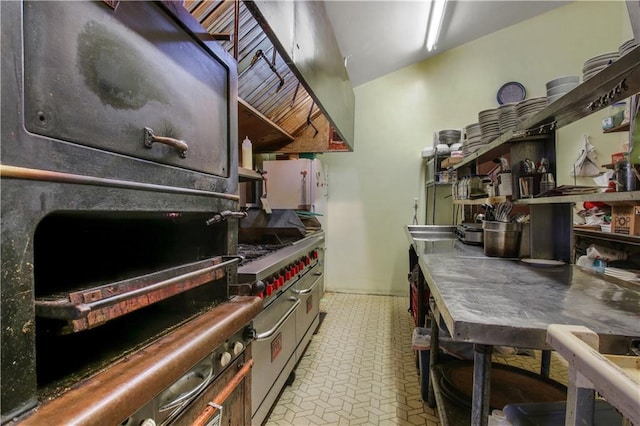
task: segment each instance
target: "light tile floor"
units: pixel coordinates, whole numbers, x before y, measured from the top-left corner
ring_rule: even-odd
[[[411,347],[411,338],[414,327],[411,315],[407,311],[410,299],[404,297],[326,293],[321,302],[321,310],[327,314],[318,332],[313,338],[298,366],[294,383],[284,389],[266,424],[276,425],[439,425],[437,412],[426,406],[421,397],[415,354]],[[534,371],[539,370],[539,351],[535,351],[534,356],[494,355],[493,360]],[[566,384],[566,369],[560,360],[552,357],[551,377]]]

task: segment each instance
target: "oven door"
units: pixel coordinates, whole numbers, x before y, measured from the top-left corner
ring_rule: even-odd
[[[249,397],[250,379],[247,374],[251,366],[250,361],[245,363],[245,355],[243,354],[227,368],[225,372],[218,378],[194,401],[170,424],[179,425],[250,425],[250,414],[248,401]],[[220,404],[215,403],[214,401],[220,402]]]
[[[319,305],[324,277],[322,269],[316,266],[305,274],[300,281],[293,286],[293,291],[300,300],[301,304],[296,313],[296,339],[299,343],[296,350],[296,361],[300,360],[306,347],[311,339],[313,333],[319,322]]]
[[[261,423],[266,416],[290,373],[295,365],[296,333],[296,312],[302,304],[291,288],[285,292],[254,319],[254,327],[256,331],[256,339],[252,345],[253,349],[254,367],[252,371],[252,418],[254,423]]]

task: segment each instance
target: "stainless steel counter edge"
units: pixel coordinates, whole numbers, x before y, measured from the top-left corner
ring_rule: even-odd
[[[629,340],[640,335],[640,291],[623,287],[571,265],[552,268],[531,267],[514,259],[493,258],[485,256],[481,247],[465,245],[457,240],[452,232],[447,240],[442,234],[430,240],[424,232],[418,240],[413,236],[421,232],[428,231],[427,227],[406,226],[405,231],[418,257],[419,264],[442,318],[454,340],[493,345],[515,346],[525,348],[550,349],[546,342],[546,327],[551,323],[586,325],[600,335],[600,351],[611,353],[622,353],[627,350]],[[440,227],[433,230],[438,233],[446,228]]]

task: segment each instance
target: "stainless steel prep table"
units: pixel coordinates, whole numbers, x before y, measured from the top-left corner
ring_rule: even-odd
[[[539,349],[550,349],[545,342],[547,325],[552,324],[569,324],[586,326],[600,336],[600,352],[620,353],[628,349],[631,337],[640,337],[640,292],[611,283],[571,265],[549,268],[530,266],[515,259],[490,258],[484,255],[482,248],[463,244],[452,236],[444,239],[440,231],[437,238],[429,239],[429,227],[407,226],[406,232],[417,254],[420,267],[434,299],[436,307],[453,340],[474,343],[474,378],[479,382],[474,387],[472,407],[472,425],[487,425],[490,364],[492,346],[500,345]],[[415,231],[422,227],[420,235]]]

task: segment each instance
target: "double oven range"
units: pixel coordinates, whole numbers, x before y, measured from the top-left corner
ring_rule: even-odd
[[[286,244],[240,244],[238,252],[247,259],[238,269],[238,283],[234,291],[239,293],[250,292],[258,295],[263,299],[264,309],[254,321],[255,335],[256,340],[252,343],[253,358],[255,363],[252,373],[252,424],[262,424],[285,384],[295,377],[294,370],[319,323],[319,309],[320,299],[324,291],[324,233],[320,231]]]
[[[251,420],[250,402],[252,322],[264,304],[258,296],[234,296],[229,291],[238,282],[238,231],[239,205],[237,167],[237,74],[235,62],[186,11],[181,2],[90,2],[1,2],[2,106],[0,183],[1,187],[1,407],[2,423],[47,424],[138,424],[201,423],[248,424]]]

